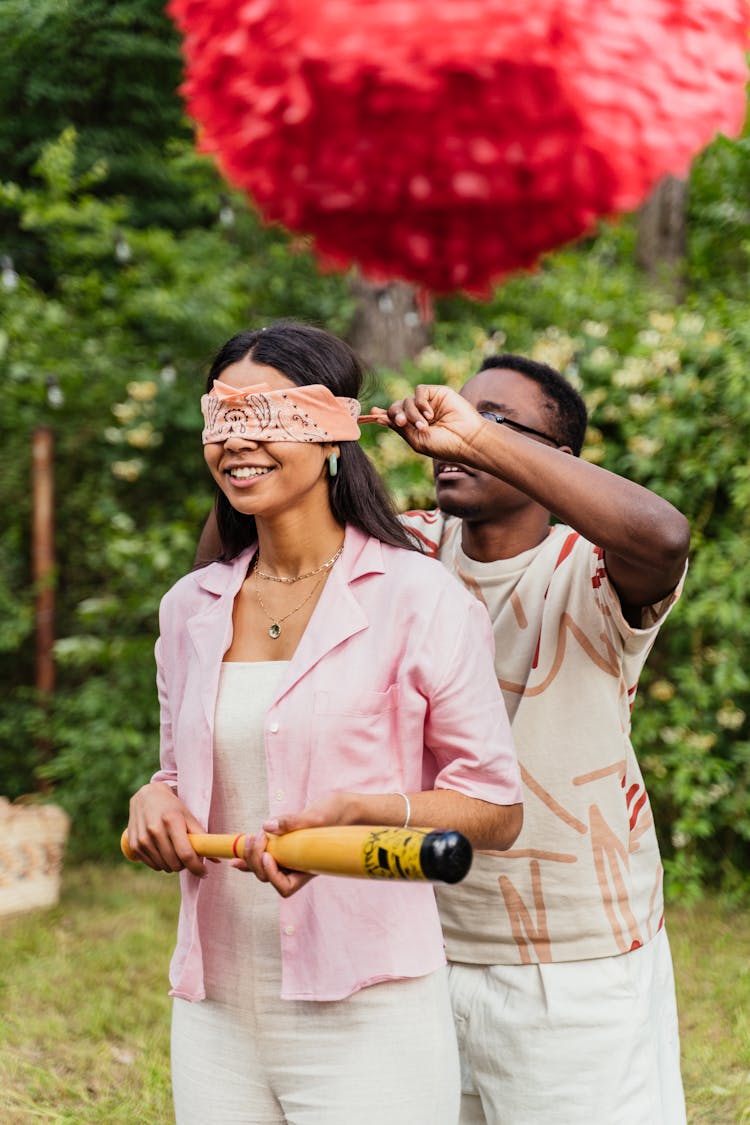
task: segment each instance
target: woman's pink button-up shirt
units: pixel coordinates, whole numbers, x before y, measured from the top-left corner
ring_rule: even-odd
[[[346,530],[345,545],[265,716],[265,739],[270,808],[275,815],[297,811],[333,789],[375,793],[445,788],[501,805],[521,802],[519,773],[505,707],[495,675],[491,626],[485,609],[435,560],[383,544],[350,527]],[[318,876],[288,900],[278,898],[283,998],[337,1000],[380,980],[424,975],[445,963],[443,944],[432,886]],[[183,577],[162,599],[156,656],[161,713],[161,768],[152,780],[177,783],[181,799],[203,824],[207,824],[211,799],[214,714],[222,659],[232,639],[232,607],[255,551],[251,548],[229,563],[216,563]],[[191,1000],[204,998],[201,943],[196,914],[202,880],[183,870],[178,940],[170,970],[172,994]],[[211,826],[224,832],[257,830],[258,825]],[[270,793],[285,795],[271,804]]]

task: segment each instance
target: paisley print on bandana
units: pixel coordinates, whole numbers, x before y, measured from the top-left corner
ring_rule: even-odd
[[[355,399],[334,396],[327,387],[318,384],[273,391],[266,383],[242,388],[231,387],[216,380],[210,393],[202,396],[201,405],[205,423],[202,438],[203,444],[226,441],[232,435],[255,441],[273,441],[326,443],[332,441],[357,440],[361,434],[356,420],[360,413],[360,403]]]

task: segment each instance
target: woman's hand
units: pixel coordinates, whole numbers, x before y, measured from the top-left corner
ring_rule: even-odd
[[[204,861],[194,851],[188,838],[188,833],[202,833],[205,829],[170,787],[163,782],[147,783],[131,798],[128,828],[128,842],[136,858],[156,870],[175,872],[185,868],[201,878],[205,874]]]

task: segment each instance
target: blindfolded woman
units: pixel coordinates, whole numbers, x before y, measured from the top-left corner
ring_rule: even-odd
[[[430,885],[314,876],[281,869],[266,850],[267,834],[328,825],[419,825],[460,831],[478,848],[508,849],[521,827],[519,775],[496,673],[487,611],[437,562],[421,554],[397,519],[374,469],[357,442],[362,369],[350,347],[328,333],[305,325],[284,323],[233,336],[214,359],[203,400],[205,461],[217,485],[216,513],[223,558],[184,577],[163,597],[156,653],[161,714],[161,770],[132,798],[128,841],[135,855],[157,870],[181,871],[182,897],[177,945],[170,971],[173,997],[172,1066],[177,1125],[281,1123],[333,1125],[454,1125],[458,1115],[459,1083],[440,928]],[[206,865],[191,849],[188,832],[249,832],[241,862]]]

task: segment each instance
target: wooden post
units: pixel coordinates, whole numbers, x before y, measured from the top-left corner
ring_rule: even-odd
[[[33,515],[32,538],[33,577],[36,594],[36,687],[43,698],[52,694],[55,686],[55,667],[53,654],[55,598],[54,505],[53,433],[49,426],[40,426],[34,431],[32,448],[33,470]]]

